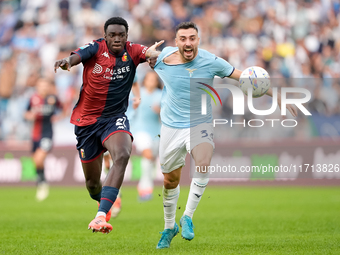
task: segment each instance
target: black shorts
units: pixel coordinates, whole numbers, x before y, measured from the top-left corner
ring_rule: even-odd
[[[43,137],[39,140],[33,140],[32,147],[32,151],[33,153],[39,148],[47,152],[51,151],[53,143],[52,142],[52,138],[48,137]]]
[[[129,122],[125,114],[121,114],[110,118],[97,120],[97,122],[91,125],[85,126],[75,126],[75,133],[77,141],[77,149],[79,153],[80,160],[84,163],[88,163],[98,158],[106,149],[103,145],[106,140],[112,135],[118,132],[123,132],[128,133],[131,137],[133,139],[132,135],[130,131]]]

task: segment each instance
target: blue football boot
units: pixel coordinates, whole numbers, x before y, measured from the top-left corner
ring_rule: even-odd
[[[172,240],[179,232],[179,228],[176,222],[173,229],[166,229],[162,232],[159,232],[162,234],[161,238],[158,243],[156,248],[159,249],[169,248]]]
[[[186,239],[186,240],[190,241],[195,237],[194,232],[193,230],[194,226],[192,222],[192,220],[189,216],[185,215],[183,215],[180,220],[180,225],[182,228],[182,232],[181,234],[182,238]]]

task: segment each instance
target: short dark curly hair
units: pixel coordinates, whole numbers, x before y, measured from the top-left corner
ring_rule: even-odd
[[[105,22],[104,28],[104,32],[106,33],[107,27],[110,25],[115,25],[115,24],[119,25],[123,25],[125,27],[126,31],[126,33],[128,32],[128,28],[129,28],[128,24],[126,20],[120,17],[113,17],[109,19]]]
[[[176,26],[176,35],[177,33],[180,29],[187,29],[192,28],[196,30],[198,33],[198,29],[195,23],[193,22],[184,22],[180,23],[180,24]]]

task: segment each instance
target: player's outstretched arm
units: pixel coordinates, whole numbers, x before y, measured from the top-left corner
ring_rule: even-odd
[[[293,117],[296,117],[297,115],[297,108],[293,105],[287,105],[286,107],[290,113],[291,113]],[[242,71],[235,69],[233,73],[229,77],[238,81],[240,78]],[[280,108],[281,108],[281,95],[279,92],[277,96],[278,96],[277,101]],[[268,88],[270,89],[266,92],[267,95],[272,97],[273,93],[272,92],[272,88]]]
[[[235,68],[233,72],[230,76],[230,78],[234,79],[235,80],[239,81],[242,71],[239,70]]]
[[[60,67],[61,69],[70,71],[70,68],[75,65],[78,65],[81,61],[80,55],[74,54],[70,56],[60,60],[57,60],[54,65],[54,70],[56,74],[58,68]]]
[[[146,52],[146,58],[157,58],[158,56],[161,52],[156,50],[156,48],[163,44],[164,42],[164,40],[162,40],[158,42],[155,42],[155,44],[149,47],[147,51]]]

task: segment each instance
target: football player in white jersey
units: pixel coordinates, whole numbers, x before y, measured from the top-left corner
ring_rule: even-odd
[[[154,69],[163,81],[164,85],[161,103],[161,118],[162,124],[160,138],[160,162],[164,177],[163,200],[165,227],[156,249],[168,248],[173,238],[179,232],[179,228],[175,221],[177,200],[180,192],[179,182],[181,174],[181,170],[185,163],[186,153],[190,153],[195,162],[195,166],[199,166],[200,169],[209,168],[214,148],[211,105],[207,105],[207,115],[193,114],[191,104],[200,104],[200,98],[194,99],[190,89],[190,80],[195,78],[204,80],[207,86],[212,86],[214,76],[233,78],[238,81],[242,72],[236,69],[223,59],[215,56],[207,51],[198,48],[199,43],[198,30],[194,22],[183,22],[177,26],[175,42],[177,47],[165,47],[158,57]],[[192,240],[194,236],[192,218],[209,180],[208,173],[196,173],[191,183],[190,190],[185,210],[180,222],[182,229],[182,237],[187,240]],[[294,107],[287,105],[288,109],[295,117],[297,113]],[[266,94],[272,96],[271,88]],[[280,96],[278,96],[278,104],[281,105]]]

